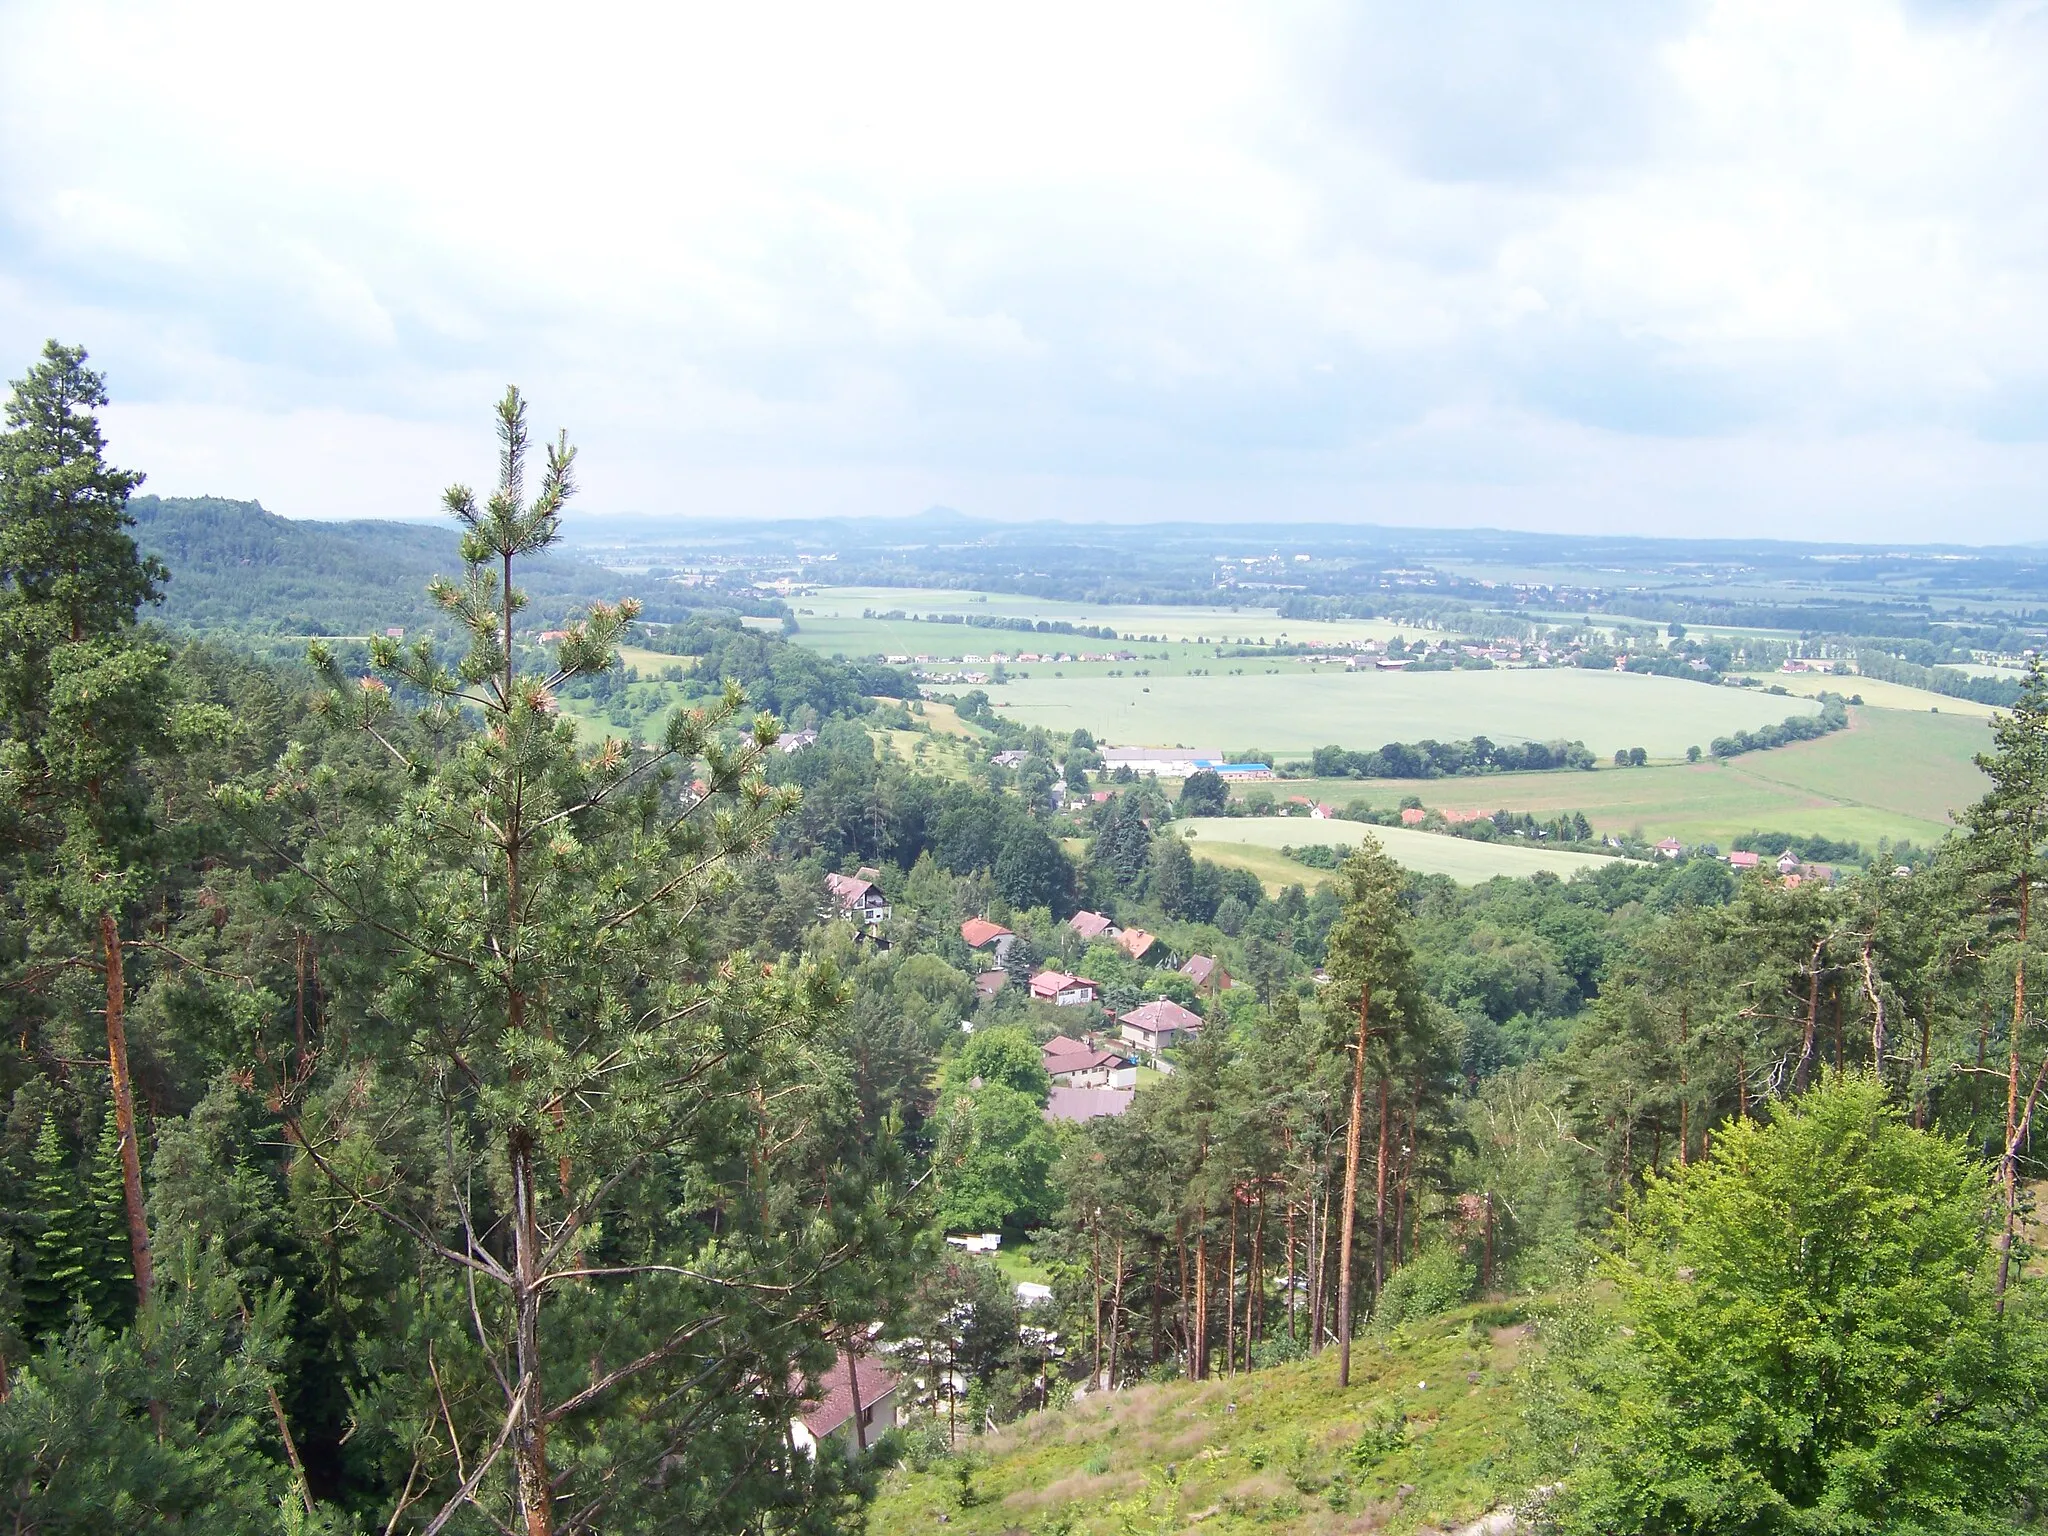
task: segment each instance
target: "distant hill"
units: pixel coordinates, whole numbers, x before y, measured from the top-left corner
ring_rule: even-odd
[[[436,527],[389,521],[315,522],[282,518],[247,500],[138,496],[129,503],[141,549],[162,558],[173,573],[164,604],[152,615],[173,628],[285,635],[363,635],[399,625],[411,630],[445,626],[446,620],[424,590],[433,575],[459,576],[458,534],[453,526]],[[522,563],[521,584],[532,600],[523,617],[534,624],[556,624],[595,600],[639,596],[650,620],[682,618],[690,609],[677,590],[641,577],[626,577],[574,555],[558,553]]]

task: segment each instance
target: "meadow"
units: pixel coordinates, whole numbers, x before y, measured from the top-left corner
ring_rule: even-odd
[[[1577,772],[1490,775],[1426,780],[1323,779],[1286,782],[1266,788],[1341,805],[1360,801],[1383,809],[1415,795],[1428,807],[1449,811],[1523,810],[1541,816],[1581,811],[1598,831],[1727,846],[1734,837],[1753,830],[1813,834],[1875,846],[1884,839],[1931,845],[1950,830],[1950,817],[1981,797],[1988,784],[1971,759],[1990,745],[1985,720],[1980,716],[1852,707],[1850,729],[1813,741],[1721,761]]]
[[[1299,864],[1279,852],[1284,846],[1356,847],[1367,833],[1378,839],[1390,857],[1417,873],[1445,875],[1461,884],[1475,884],[1499,876],[1523,878],[1544,870],[1566,879],[1578,871],[1611,861],[1612,856],[1531,848],[1517,841],[1481,842],[1407,828],[1377,827],[1355,822],[1272,816],[1268,817],[1205,817],[1176,822],[1195,854],[1219,864],[1252,870],[1274,891],[1287,884],[1313,885],[1330,877],[1327,872]]]
[[[1254,746],[1277,757],[1299,758],[1329,743],[1363,751],[1393,741],[1454,740],[1483,735],[1497,741],[1579,739],[1603,757],[1621,748],[1643,746],[1653,758],[1682,758],[1688,745],[1706,748],[1713,738],[1819,709],[1811,699],[1634,674],[1573,668],[1419,673],[1312,671],[1253,661],[1247,674],[1192,677],[1053,678],[1040,674],[988,688],[993,706],[1008,718],[1065,734],[1080,726],[1107,742],[1134,745],[1200,745],[1231,752]]]
[[[863,612],[947,613],[1051,621],[1111,627],[1121,636],[1148,634],[1169,640],[1240,644],[1341,643],[1416,633],[1416,627],[1377,620],[1320,621],[1279,618],[1273,608],[1178,605],[1096,605],[1013,594],[930,589],[834,587],[790,600],[799,620],[798,640],[811,643],[806,634],[816,622],[820,636],[853,633],[827,628],[827,621],[885,623],[861,618]],[[1001,635],[1014,642],[1025,639],[1019,632],[971,631],[980,646],[969,643],[967,649],[1006,648],[994,636]],[[954,627],[895,620],[900,634],[955,634]],[[1068,645],[1089,645],[1078,637],[1063,637]],[[934,651],[931,645],[916,645],[910,651]],[[872,647],[846,654],[870,654]]]

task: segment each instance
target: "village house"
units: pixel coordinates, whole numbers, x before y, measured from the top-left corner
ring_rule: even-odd
[[[1142,929],[1130,928],[1115,933],[1115,941],[1133,961],[1144,961],[1160,943],[1157,937]]]
[[[1118,1053],[1099,1049],[1060,1034],[1040,1048],[1042,1064],[1055,1087],[1086,1088],[1133,1088],[1136,1082],[1136,1064]]]
[[[1099,990],[1096,982],[1055,970],[1046,970],[1032,977],[1030,983],[1031,996],[1036,1000],[1062,1007],[1092,1005],[1098,1000]]]
[[[797,1449],[814,1457],[828,1444],[841,1455],[858,1455],[871,1448],[882,1435],[896,1426],[899,1378],[880,1363],[864,1355],[852,1358],[843,1349],[826,1378],[812,1384],[823,1395],[803,1401],[798,1417],[791,1421],[791,1440]],[[804,1383],[795,1383],[794,1390],[804,1390]]]
[[[826,876],[827,891],[836,904],[838,916],[845,921],[862,923],[870,927],[877,926],[889,920],[892,909],[887,899],[871,878],[834,874]]]
[[[1199,954],[1191,956],[1178,969],[1180,974],[1188,978],[1198,992],[1211,994],[1231,988],[1234,984],[1227,970],[1216,958]]]
[[[1681,856],[1684,850],[1679,841],[1673,838],[1666,838],[1655,844],[1655,850],[1659,857],[1670,859],[1675,859]]]
[[[815,744],[819,734],[814,730],[807,730],[781,733],[777,738],[775,745],[777,749],[786,755],[798,752]]]
[[[1401,809],[1400,819],[1403,826],[1419,826],[1427,819],[1427,813],[1425,809],[1418,807],[1409,807]]]
[[[1115,939],[1122,931],[1109,916],[1086,910],[1076,912],[1068,921],[1068,926],[1085,941],[1091,942],[1103,938]]]
[[[1775,866],[1780,876],[1791,875],[1800,870],[1802,862],[1796,854],[1788,849],[1779,855]]]
[[[1027,751],[1013,749],[999,752],[992,756],[991,761],[993,765],[1006,768],[1019,766],[1031,756]]]
[[[1159,998],[1119,1016],[1123,1038],[1155,1058],[1162,1050],[1170,1049],[1201,1030],[1203,1023],[1201,1016],[1168,999]]]
[[[1736,851],[1726,855],[1728,864],[1736,871],[1755,870],[1760,867],[1761,859],[1757,853],[1749,851]]]
[[[975,976],[974,989],[978,1000],[984,1002],[990,1001],[1003,991],[1010,979],[1006,970],[999,969],[981,971]]]
[[[966,919],[960,926],[962,939],[970,950],[982,955],[992,955],[997,967],[1005,964],[1010,950],[1017,940],[1015,934],[1007,928],[983,918]]]

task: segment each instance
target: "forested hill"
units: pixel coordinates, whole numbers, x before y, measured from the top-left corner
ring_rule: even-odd
[[[390,521],[315,522],[284,519],[251,500],[138,496],[129,503],[140,548],[163,559],[173,574],[157,617],[174,628],[282,634],[362,635],[394,626],[416,629],[435,623],[441,615],[424,588],[433,575],[459,576],[458,532],[451,526],[433,527]],[[561,622],[599,600],[640,596],[650,619],[677,618],[688,610],[669,587],[616,573],[581,558],[556,553],[534,559],[525,567],[522,583],[532,600],[526,616],[541,625]]]

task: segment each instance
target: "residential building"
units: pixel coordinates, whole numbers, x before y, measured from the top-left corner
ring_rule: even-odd
[[[1099,987],[1091,980],[1054,970],[1048,970],[1031,977],[1030,988],[1032,998],[1062,1007],[1092,1005],[1098,1000]]]
[[[978,953],[992,955],[998,967],[1006,962],[1009,951],[1016,941],[1016,935],[1007,928],[983,918],[976,917],[967,920],[960,925],[961,936],[969,949]]]
[[[899,1378],[879,1362],[865,1355],[851,1356],[843,1350],[825,1379],[807,1385],[820,1396],[805,1399],[798,1417],[791,1422],[791,1439],[796,1448],[815,1457],[827,1443],[843,1455],[858,1455],[863,1447],[871,1448],[881,1436],[896,1425]]]
[[[888,920],[892,909],[886,897],[871,879],[835,874],[826,876],[827,891],[836,904],[838,914],[843,920],[876,926]]]
[[[1042,1063],[1055,1087],[1094,1088],[1134,1088],[1136,1081],[1136,1064],[1120,1053],[1098,1049],[1086,1043],[1061,1035],[1041,1046]]]
[[[1078,911],[1068,921],[1068,926],[1084,940],[1091,942],[1100,938],[1114,939],[1122,931],[1110,917],[1093,911]]]
[[[1069,1087],[1055,1086],[1050,1093],[1043,1114],[1045,1120],[1083,1122],[1094,1118],[1120,1116],[1128,1110],[1135,1097],[1134,1090],[1100,1087]]]
[[[1400,813],[1400,819],[1403,826],[1417,826],[1423,824],[1427,816],[1426,810],[1418,807],[1408,807],[1402,809]]]
[[[1727,862],[1735,871],[1754,870],[1759,868],[1761,861],[1760,855],[1750,851],[1735,851],[1727,855]]]
[[[1679,841],[1673,838],[1666,838],[1655,844],[1655,850],[1659,857],[1673,859],[1680,857],[1684,850]]]
[[[783,732],[778,737],[774,746],[784,754],[792,754],[815,744],[819,734],[814,730],[803,730],[795,732]]]
[[[974,988],[978,999],[985,1002],[993,999],[1005,988],[1009,981],[1008,973],[1001,969],[993,969],[978,973],[974,982]]]
[[[1122,1037],[1146,1053],[1156,1056],[1160,1051],[1171,1048],[1200,1031],[1204,1024],[1201,1016],[1168,999],[1159,998],[1119,1016]]]
[[[1009,768],[1019,766],[1029,758],[1030,754],[1022,750],[1006,750],[994,754],[991,759],[992,765]]]
[[[1142,961],[1153,952],[1160,942],[1157,937],[1142,929],[1128,928],[1115,934],[1115,941],[1133,961]]]
[[[1775,867],[1780,875],[1788,875],[1796,873],[1800,870],[1802,862],[1796,854],[1788,849],[1777,858]]]
[[[1179,973],[1189,978],[1198,992],[1213,993],[1231,988],[1234,984],[1226,968],[1216,958],[1203,955],[1193,955],[1179,967]]]

